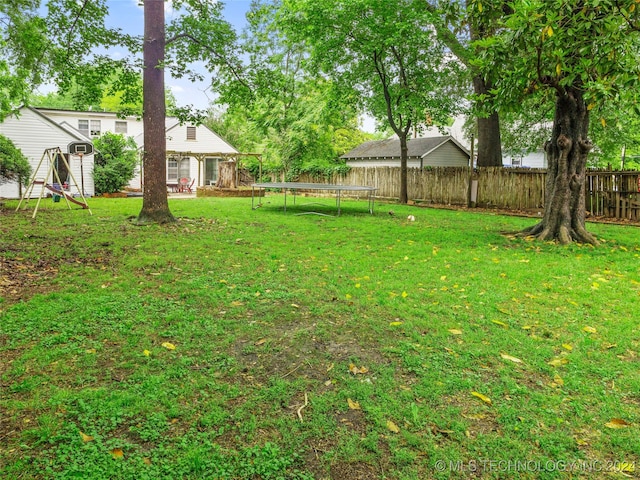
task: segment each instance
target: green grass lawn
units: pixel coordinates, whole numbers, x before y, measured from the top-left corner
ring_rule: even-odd
[[[262,209],[252,210],[250,199],[170,199],[171,211],[181,220],[173,226],[135,226],[141,199],[89,199],[93,214],[47,200],[32,221],[32,207],[15,214],[16,202],[6,202],[0,216],[0,478],[161,479],[273,479],[606,478],[625,478],[640,475],[640,251],[637,227],[589,224],[602,246],[556,246],[505,235],[532,224],[531,219],[495,215],[378,204],[374,216],[367,213],[366,202],[343,201],[341,217],[297,216],[293,205],[283,214],[281,196],[270,196]]]

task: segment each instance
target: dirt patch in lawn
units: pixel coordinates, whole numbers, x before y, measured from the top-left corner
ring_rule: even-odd
[[[0,297],[12,303],[22,300],[26,300],[36,294],[53,290],[47,281],[58,275],[58,266],[44,257],[35,261],[30,261],[19,257],[13,258],[6,258],[0,257]]]

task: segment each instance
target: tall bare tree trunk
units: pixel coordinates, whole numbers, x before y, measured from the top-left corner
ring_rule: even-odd
[[[501,140],[499,115],[494,109],[488,117],[477,117],[477,137],[478,141],[477,150],[477,166],[482,167],[503,166],[502,159]],[[479,75],[473,78],[474,91],[476,95],[487,95],[489,88],[485,79]]]
[[[588,152],[593,148],[588,136],[589,114],[580,87],[565,87],[557,93],[552,139],[545,145],[548,161],[544,215],[540,223],[524,231],[523,234],[536,236],[539,240],[555,240],[565,245],[573,241],[597,245],[597,239],[585,229],[585,177]]]
[[[143,54],[144,60],[143,83],[143,109],[144,139],[143,170],[144,188],[142,209],[137,219],[138,223],[166,223],[176,221],[169,209],[166,182],[166,153],[165,120],[166,111],[164,85],[164,71],[163,67],[165,46],[164,0],[144,0],[144,39]]]
[[[407,172],[408,154],[407,134],[407,130],[403,130],[399,135],[400,141],[401,154],[400,161],[400,192],[399,201],[402,205],[408,203]]]

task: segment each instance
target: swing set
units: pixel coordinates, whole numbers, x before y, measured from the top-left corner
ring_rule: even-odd
[[[45,149],[43,154],[16,209],[18,211],[24,201],[25,207],[30,199],[36,185],[41,187],[37,202],[32,217],[35,218],[42,198],[45,194],[46,189],[53,193],[54,201],[59,201],[60,198],[64,198],[70,210],[72,202],[88,210],[90,215],[92,214],[85,197],[84,188],[84,180],[82,168],[82,157],[93,153],[93,144],[86,142],[74,142],[68,145],[69,154],[80,156],[80,161],[82,188],[79,187],[70,167],[69,163],[59,147]],[[67,189],[68,181],[62,181],[60,177],[60,167],[59,162],[62,162],[79,195],[82,200],[71,194]],[[38,174],[46,160],[48,163],[48,168],[45,176],[38,178]],[[49,183],[49,179],[52,179],[52,183]]]

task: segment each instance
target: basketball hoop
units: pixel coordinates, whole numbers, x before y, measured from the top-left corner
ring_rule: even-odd
[[[89,142],[73,142],[68,145],[68,154],[73,155],[79,156],[80,160],[81,186],[83,196],[85,193],[84,184],[83,161],[83,156],[93,154],[94,151],[93,144]]]

